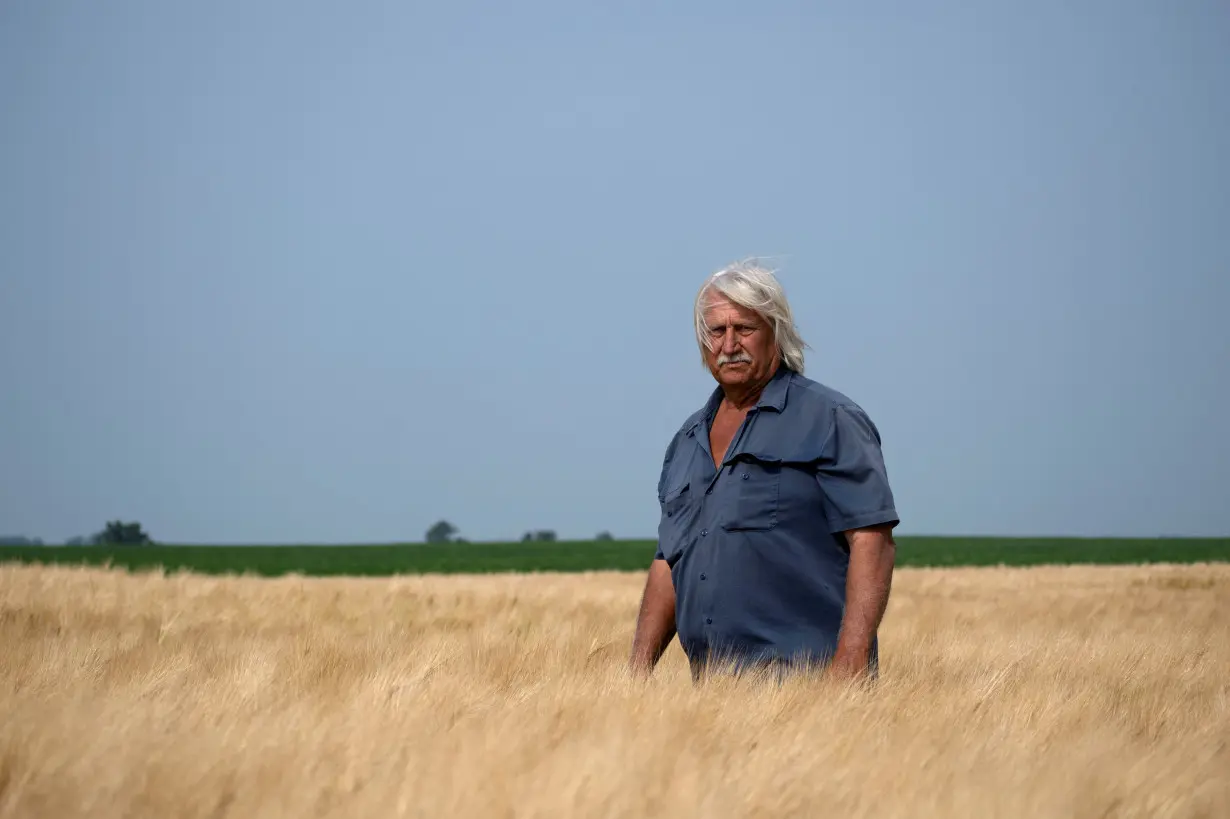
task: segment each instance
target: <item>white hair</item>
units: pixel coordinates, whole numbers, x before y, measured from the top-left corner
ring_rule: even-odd
[[[710,294],[718,294],[735,304],[754,311],[769,324],[779,349],[782,363],[791,370],[801,375],[804,371],[804,342],[796,329],[787,298],[773,271],[760,266],[752,261],[741,261],[727,266],[711,275],[698,292],[694,306],[695,330],[703,361],[709,345],[705,316]]]

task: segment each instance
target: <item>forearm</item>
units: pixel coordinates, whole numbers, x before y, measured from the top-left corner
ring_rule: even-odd
[[[846,605],[837,648],[838,655],[857,657],[861,663],[867,658],[887,606],[895,560],[895,545],[891,530],[886,527],[875,527],[847,532],[850,549],[850,560],[847,572],[846,593]]]
[[[638,615],[629,665],[634,672],[647,672],[652,670],[676,633],[674,588],[669,568],[664,560],[654,560],[649,571]]]

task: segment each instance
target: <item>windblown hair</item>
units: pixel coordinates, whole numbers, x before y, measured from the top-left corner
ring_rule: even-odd
[[[742,261],[727,266],[712,275],[701,288],[696,297],[694,308],[695,330],[703,361],[709,344],[705,316],[710,295],[716,293],[743,307],[753,310],[769,324],[780,351],[782,363],[791,370],[801,375],[804,371],[804,349],[806,345],[796,329],[788,300],[774,272],[751,261]]]

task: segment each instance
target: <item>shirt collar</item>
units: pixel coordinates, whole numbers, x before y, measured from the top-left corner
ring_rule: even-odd
[[[793,373],[782,362],[770,382],[765,386],[755,407],[757,409],[765,409],[770,408],[778,412],[782,411],[786,405],[788,389],[792,379]]]
[[[750,411],[770,409],[780,413],[785,408],[788,390],[793,374],[783,363],[778,368],[772,379],[764,388],[756,404]],[[703,412],[687,431],[689,435],[693,434],[697,427],[710,422],[715,414],[723,396],[720,385],[714,389],[706,403]]]

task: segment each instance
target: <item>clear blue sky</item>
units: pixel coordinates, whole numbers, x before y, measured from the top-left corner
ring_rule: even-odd
[[[707,273],[740,256],[773,257],[809,345],[807,374],[855,398],[880,426],[905,533],[1134,535],[1230,533],[1230,7],[1220,2],[952,3],[651,3],[141,2],[68,2],[0,5],[0,532],[58,540],[99,530],[107,519],[140,520],[156,539],[185,542],[381,541],[417,538],[442,516],[472,539],[515,538],[529,528],[555,528],[562,537],[651,536],[657,523],[656,480],[667,439],[712,389],[691,337],[690,299]]]

